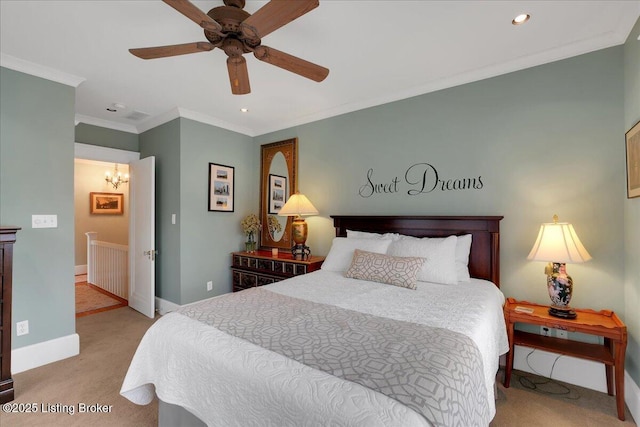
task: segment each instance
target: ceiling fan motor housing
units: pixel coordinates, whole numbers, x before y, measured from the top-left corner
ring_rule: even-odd
[[[234,39],[238,41],[242,44],[242,53],[246,53],[251,52],[253,48],[259,45],[261,41],[260,39],[251,39],[241,38],[242,33],[239,24],[252,15],[240,8],[244,6],[244,1],[225,0],[225,6],[215,7],[206,14],[222,26],[222,31],[227,37],[223,37],[216,33],[205,29],[204,33],[207,40],[216,46],[222,46],[223,50],[229,54],[225,46],[226,39]],[[235,49],[238,43],[233,43]]]

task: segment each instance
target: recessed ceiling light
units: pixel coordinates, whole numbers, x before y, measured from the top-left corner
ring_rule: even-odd
[[[526,22],[530,19],[531,16],[528,14],[520,14],[513,19],[512,22],[513,25],[520,25]]]
[[[241,108],[240,111],[244,113],[247,113],[249,111],[248,108]]]

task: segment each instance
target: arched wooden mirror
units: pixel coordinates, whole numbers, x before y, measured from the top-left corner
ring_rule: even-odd
[[[295,193],[297,186],[297,138],[261,145],[261,178],[260,217],[262,226],[260,243],[262,247],[290,250],[293,244],[291,236],[291,217],[281,217],[276,214],[288,199],[290,195]]]

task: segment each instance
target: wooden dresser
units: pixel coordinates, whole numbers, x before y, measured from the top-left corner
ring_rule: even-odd
[[[325,257],[317,256],[312,256],[306,260],[295,260],[290,253],[285,253],[281,252],[274,257],[270,251],[262,251],[260,250],[253,253],[243,252],[236,252],[232,253],[232,280],[234,292],[253,287],[266,285],[272,283],[291,277],[308,273],[320,269]]]
[[[16,233],[21,228],[0,226],[0,403],[5,403],[14,400],[14,391],[13,380],[11,376],[11,353],[12,317],[11,313],[12,291],[12,273],[13,245],[16,240]]]

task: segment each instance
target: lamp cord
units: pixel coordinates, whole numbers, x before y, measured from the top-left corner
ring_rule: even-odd
[[[563,355],[558,355],[553,362],[550,373],[548,378],[544,379],[537,379],[532,377],[520,376],[519,378],[519,382],[523,387],[537,392],[542,394],[558,396],[564,396],[566,399],[577,400],[581,397],[576,390],[572,390],[563,384],[557,382],[552,379],[554,369],[557,362]],[[527,355],[525,359],[528,367],[538,376],[544,377],[544,375],[536,371],[531,365],[528,358],[537,350],[533,348]],[[551,383],[552,383],[561,389],[561,391],[555,392],[542,389],[540,386]],[[576,395],[575,397],[569,396],[571,391],[575,391]]]

